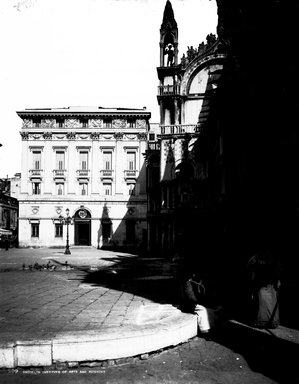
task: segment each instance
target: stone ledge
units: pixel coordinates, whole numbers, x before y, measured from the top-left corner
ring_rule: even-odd
[[[195,315],[179,313],[155,324],[132,327],[133,326],[123,327],[120,333],[119,327],[113,327],[105,332],[97,331],[91,331],[71,333],[63,333],[57,334],[50,340],[41,340],[19,341],[0,344],[0,368],[7,368],[49,366],[57,362],[90,361],[98,361],[123,358],[150,353],[171,346],[177,345],[197,335],[197,319]]]

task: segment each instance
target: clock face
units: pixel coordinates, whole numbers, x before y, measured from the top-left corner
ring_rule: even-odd
[[[86,210],[80,210],[78,214],[79,216],[79,217],[83,219],[87,217],[87,213]]]

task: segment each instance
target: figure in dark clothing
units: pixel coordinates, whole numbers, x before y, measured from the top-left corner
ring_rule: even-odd
[[[253,326],[260,328],[275,328],[280,324],[279,311],[278,294],[280,286],[279,273],[278,264],[273,259],[270,253],[267,252],[254,255],[248,262],[248,265],[251,283],[252,305],[252,314]]]
[[[210,339],[210,331],[216,324],[221,316],[222,308],[219,302],[217,301],[215,296],[211,295],[211,292],[207,292],[205,285],[202,280],[194,273],[185,283],[183,290],[184,303],[184,307],[186,311],[193,313],[197,315],[198,324],[198,328],[201,333],[207,338],[205,339]]]
[[[173,65],[174,55],[174,48],[172,44],[168,44],[165,49],[165,53],[167,54],[167,66],[171,66]]]

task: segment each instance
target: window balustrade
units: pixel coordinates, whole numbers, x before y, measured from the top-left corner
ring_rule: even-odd
[[[176,95],[180,94],[180,86],[176,84],[174,85],[164,85],[158,86],[158,94],[159,96]]]
[[[29,169],[30,177],[31,178],[42,178],[43,170],[39,169],[31,169],[30,171]]]
[[[124,174],[125,179],[133,178],[137,178],[138,176],[138,170],[126,170],[125,169]]]
[[[200,125],[198,124],[174,124],[172,125],[160,125],[161,130],[161,134],[164,135],[182,134],[187,133],[199,133],[200,131]]]
[[[78,170],[77,171],[77,178],[89,178],[89,176],[90,170],[86,169],[80,169]]]
[[[56,169],[52,171],[54,172],[53,173],[54,179],[59,178],[65,178],[66,176],[66,170],[58,169],[58,170]]]
[[[101,179],[106,178],[111,178],[112,180],[113,176],[113,172],[115,171],[108,169],[110,170],[106,169],[103,169],[100,171]]]

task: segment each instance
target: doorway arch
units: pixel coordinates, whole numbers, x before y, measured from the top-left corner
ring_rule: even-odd
[[[75,237],[74,241],[75,245],[81,245],[90,246],[91,244],[91,215],[89,211],[82,207],[76,211],[74,217],[74,231]]]

